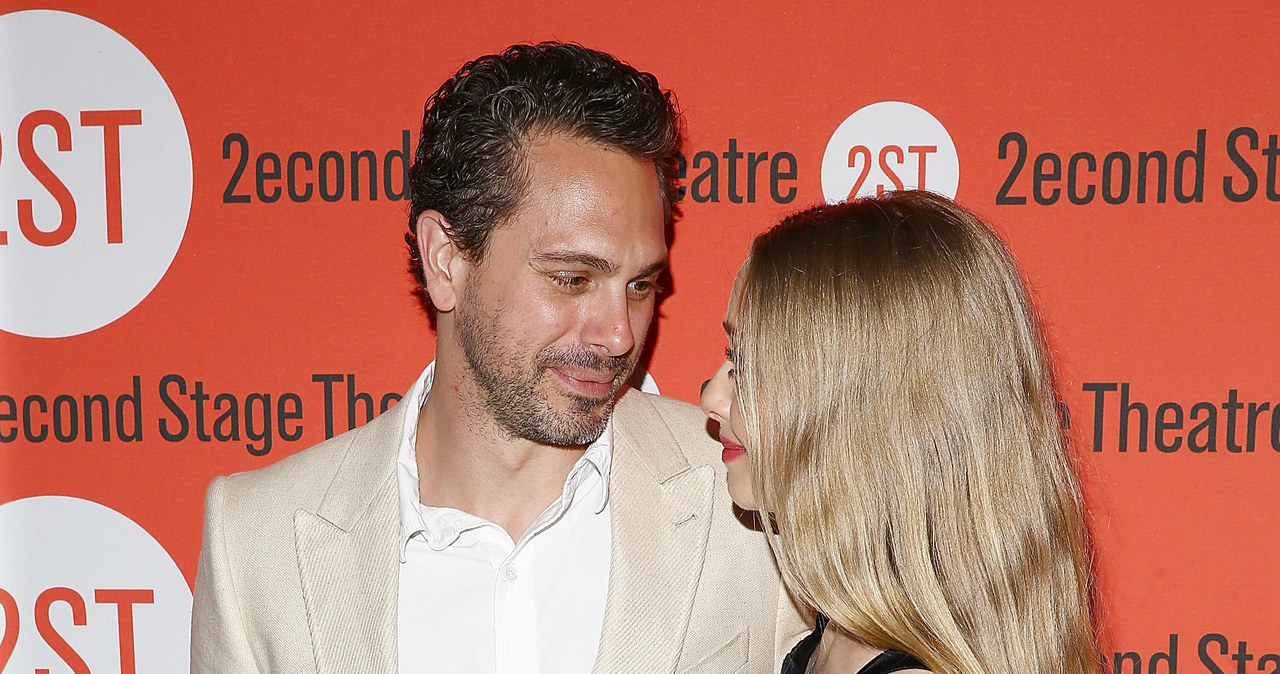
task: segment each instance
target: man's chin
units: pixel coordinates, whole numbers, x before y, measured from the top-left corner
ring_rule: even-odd
[[[604,398],[571,397],[563,401],[564,405],[554,405],[550,411],[555,421],[553,426],[561,430],[562,442],[554,443],[569,446],[588,444],[598,438],[606,427],[613,410],[614,396],[609,396]]]
[[[594,422],[603,426],[611,415],[615,401],[613,395],[605,398],[574,398],[567,409],[559,411],[558,416],[567,420],[571,419],[579,421],[584,425]],[[588,417],[593,422],[587,422]]]
[[[531,438],[547,444],[564,447],[579,447],[591,444],[601,436],[607,426],[608,420],[608,415],[586,417],[577,414],[569,416],[560,415],[554,424],[538,438]]]

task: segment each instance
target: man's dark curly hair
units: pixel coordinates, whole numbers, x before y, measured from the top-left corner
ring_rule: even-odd
[[[426,101],[421,134],[410,172],[411,199],[407,240],[410,251],[410,269],[425,291],[425,280],[416,242],[417,219],[424,210],[435,209],[451,224],[450,236],[457,247],[473,262],[482,261],[490,232],[514,211],[526,188],[529,174],[525,162],[527,140],[547,132],[596,143],[654,164],[669,225],[672,217],[676,156],[680,147],[682,121],[671,92],[661,89],[654,75],[639,71],[608,54],[573,44],[545,42],[534,45],[514,45],[499,54],[484,55],[464,65]]]

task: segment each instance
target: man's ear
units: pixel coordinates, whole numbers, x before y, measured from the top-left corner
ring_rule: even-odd
[[[422,262],[423,271],[427,284],[427,292],[433,306],[440,312],[449,312],[455,307],[462,280],[465,258],[450,236],[451,225],[442,213],[434,210],[426,210],[420,214],[417,220],[417,243]]]

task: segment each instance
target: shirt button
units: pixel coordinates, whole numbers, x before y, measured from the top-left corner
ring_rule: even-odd
[[[502,578],[509,583],[514,583],[518,578],[518,574],[515,568],[511,566],[504,567],[502,574]]]

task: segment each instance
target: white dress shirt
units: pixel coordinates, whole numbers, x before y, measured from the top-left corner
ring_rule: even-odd
[[[597,654],[603,622],[611,557],[611,535],[608,484],[611,456],[612,422],[570,470],[559,499],[549,505],[516,542],[497,524],[453,508],[423,506],[420,500],[415,444],[419,412],[430,392],[435,363],[429,365],[407,394],[408,409],[401,436],[397,473],[401,520],[401,550],[398,598],[398,672],[466,672],[470,674],[589,674]]]

